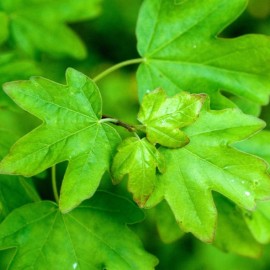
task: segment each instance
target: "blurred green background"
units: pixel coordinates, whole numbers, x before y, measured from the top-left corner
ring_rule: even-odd
[[[11,80],[25,79],[32,75],[40,75],[58,82],[65,83],[65,71],[67,67],[76,68],[89,76],[93,77],[112,65],[128,59],[137,58],[135,29],[137,16],[142,0],[103,0],[101,14],[93,19],[70,24],[71,28],[77,33],[86,46],[88,54],[86,58],[78,60],[71,58],[40,52],[30,56],[21,51],[13,52],[13,42],[8,40],[0,46],[0,72],[2,78],[1,83]],[[156,269],[164,270],[168,269],[173,270],[237,270],[241,269],[250,270],[265,270],[270,269],[270,245],[266,246],[261,257],[257,259],[246,258],[233,254],[224,253],[215,247],[209,244],[202,243],[189,234],[183,235],[173,222],[166,218],[162,219],[162,207],[168,207],[164,205],[159,209],[146,211],[146,220],[142,223],[131,227],[138,233],[146,249],[158,257],[160,262]],[[115,72],[102,80],[98,84],[102,93],[104,105],[104,113],[120,119],[130,123],[136,123],[136,116],[138,109],[136,77],[135,79],[136,66],[131,66]],[[234,37],[249,33],[256,33],[270,35],[270,0],[251,0],[245,12],[230,26],[220,35],[226,37]],[[0,115],[1,126],[12,126],[12,130],[16,129],[14,139],[10,141],[10,145],[19,137],[35,127],[39,122],[18,108],[9,100],[1,95],[0,103],[1,117]],[[43,199],[52,199],[49,177],[44,172],[35,183],[38,188]],[[112,187],[109,181],[109,177],[105,175],[101,188],[110,189],[126,196],[131,196],[124,190],[125,183],[118,187]],[[264,106],[260,115],[267,123],[267,129],[270,129],[270,106]],[[58,169],[59,179],[63,175],[66,164],[59,164]],[[12,63],[12,75],[5,69],[6,63]],[[125,130],[117,128],[122,135],[127,135]],[[161,223],[167,223],[165,227],[156,227]],[[28,125],[20,125],[26,121]],[[164,235],[168,235],[164,242]]]

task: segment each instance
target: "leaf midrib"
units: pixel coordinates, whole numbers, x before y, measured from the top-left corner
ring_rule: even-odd
[[[237,70],[228,69],[207,64],[207,62],[201,62],[201,63],[189,61],[177,60],[170,60],[158,58],[153,58],[148,60],[148,61],[155,62],[161,62],[162,65],[165,62],[167,62],[180,65],[200,66],[205,67],[206,66],[211,69],[212,69],[222,70],[228,73],[238,73],[243,74],[254,77],[254,76],[258,76],[262,77],[263,76],[259,73],[257,74],[256,72],[255,74],[250,72]],[[154,66],[158,69],[160,68],[158,66]]]
[[[47,213],[42,216],[35,219],[30,222],[26,222],[24,225],[19,227],[18,230],[14,231],[10,232],[12,233],[7,234],[6,233],[4,237],[1,238],[7,238],[12,235],[17,233],[21,230],[28,226],[41,220],[48,217],[50,215],[56,214],[55,213],[56,210],[52,210],[52,212]],[[41,204],[45,202],[44,201],[40,202],[37,203]],[[13,212],[12,213],[14,214],[16,210]],[[36,202],[35,204],[37,204]]]
[[[48,231],[48,232],[47,236],[46,236],[44,241],[40,247],[38,248],[40,253],[43,254],[43,252],[42,252],[44,247],[46,244],[49,238],[49,236],[51,233],[58,217],[58,213],[55,213],[55,217],[51,227]],[[36,259],[33,261],[32,266],[32,268],[35,264],[36,266],[37,259],[38,261],[39,256],[36,256]],[[46,256],[44,256],[44,257],[47,261]],[[34,270],[35,268],[35,267],[33,268]]]
[[[76,218],[70,214],[68,216],[69,218],[74,220],[74,222],[75,222],[82,227],[93,236],[102,243],[110,249],[108,250],[112,250],[115,254],[123,260],[121,261],[124,261],[127,266],[128,264],[128,267],[132,267],[131,266],[127,260],[111,246],[107,243],[101,238],[91,230],[82,223]]]
[[[153,126],[149,126],[151,127],[146,127],[151,130],[152,130],[156,133],[169,139],[170,140],[171,140],[178,144],[184,141],[185,140],[181,140],[175,139],[175,137],[174,136],[170,136],[170,134],[163,132],[162,129],[158,129],[158,126],[157,128]],[[187,137],[185,133],[181,130],[177,128],[174,128],[175,131],[179,131],[178,132],[177,134],[172,134],[176,136],[179,135],[185,135]]]
[[[72,109],[67,107],[64,107],[54,102],[49,101],[45,99],[43,99],[39,96],[32,95],[26,92],[20,90],[23,90],[21,89],[20,89],[16,91],[16,92],[27,97],[29,97],[33,100],[39,100],[44,103],[46,104],[42,106],[45,106],[52,105],[59,108],[63,110],[69,111],[75,114],[77,114],[93,121],[94,120],[98,120],[98,118],[94,112],[93,110],[93,115],[88,115]],[[42,117],[42,118],[36,115],[36,112],[35,112],[28,108],[27,111],[28,111],[37,117],[41,119],[46,122],[46,119]],[[16,100],[16,98],[13,99]],[[21,106],[24,107],[24,105]],[[95,117],[92,116],[95,115]]]
[[[254,125],[248,125],[240,126],[239,124],[235,126],[231,126],[227,128],[216,129],[212,129],[210,130],[204,131],[197,133],[189,134],[189,132],[187,132],[188,137],[192,138],[193,137],[204,135],[209,135],[210,138],[212,135],[211,133],[222,132],[226,133],[227,130],[239,129],[240,130],[244,128],[246,129],[250,128],[254,130]],[[242,137],[240,138],[238,137],[237,139],[236,136],[234,140],[230,139],[231,140],[227,139],[226,141],[229,145],[230,144],[239,142],[244,139]],[[254,132],[250,132],[249,135],[250,137],[250,135],[255,133],[255,130]],[[260,130],[257,127],[256,131]],[[244,137],[246,138],[248,135]],[[224,136],[222,139],[224,140]],[[255,126],[259,126],[259,123],[258,125]],[[185,130],[184,130],[185,132],[187,131]],[[213,138],[213,137],[211,138],[212,140]]]
[[[21,161],[27,158],[27,157],[37,153],[44,150],[45,149],[50,148],[54,145],[64,140],[65,140],[70,137],[74,136],[78,133],[82,132],[90,128],[95,125],[97,124],[93,124],[93,125],[85,127],[85,128],[79,130],[74,133],[70,134],[51,144],[49,144],[45,146],[34,151],[29,152],[31,153],[24,154],[24,157],[21,159],[19,160]],[[70,160],[68,159],[67,159],[65,160]],[[41,127],[42,129],[42,126]]]
[[[177,34],[177,35],[172,38],[158,47],[148,54],[146,53],[145,57],[148,58],[148,57],[150,58],[156,53],[163,49],[165,47],[172,43],[184,34],[184,33],[192,31],[192,29],[199,25],[202,22],[209,16],[221,7],[218,5],[216,6],[215,6],[213,10],[211,10],[201,18],[182,32]],[[154,27],[152,28],[156,29],[158,24],[161,20],[159,20],[157,19]],[[152,33],[151,42],[149,42],[148,49],[153,41],[153,38],[154,34],[153,34]],[[158,16],[156,17],[159,17],[159,13],[161,12],[158,12]],[[159,11],[160,11],[160,9],[161,5],[160,4]],[[154,30],[153,32],[154,33]]]
[[[200,160],[207,163],[211,166],[216,168],[217,170],[222,171],[222,172],[231,176],[235,179],[243,179],[241,180],[247,181],[247,179],[245,178],[240,178],[239,176],[235,176],[234,174],[227,170],[221,167],[220,167],[216,164],[200,156],[195,152],[194,153],[191,149],[183,148],[182,149],[187,152],[191,155],[194,156]],[[211,190],[214,190],[211,181],[209,184],[209,181],[206,181],[206,182]],[[235,191],[234,187],[234,184],[229,183],[231,182],[226,182],[226,185],[230,185]],[[223,185],[222,188],[224,188]]]

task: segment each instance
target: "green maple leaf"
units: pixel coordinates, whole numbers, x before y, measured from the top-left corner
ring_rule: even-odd
[[[153,269],[157,263],[157,259],[143,250],[141,243],[135,234],[127,228],[126,224],[135,223],[143,218],[143,214],[135,205],[124,199],[107,193],[100,192],[89,201],[84,202],[83,204],[68,214],[62,214],[54,203],[45,201],[27,205],[13,211],[0,226],[0,250],[4,250],[10,248],[16,248],[16,252],[9,265],[8,270],[31,269],[41,270],[50,269],[58,270],[69,269],[78,269],[82,270],[97,269],[119,269],[123,270],[140,269]]]
[[[261,201],[263,202],[258,202],[255,211],[243,211],[243,217],[247,225],[252,233],[254,237],[258,242],[262,244],[266,244],[270,242],[270,202],[268,201]]]
[[[60,0],[56,1],[52,0],[47,1],[27,0],[2,0],[0,4],[0,11],[6,14],[9,19],[9,24],[10,34],[18,46],[32,55],[37,50],[44,51],[52,54],[67,55],[80,59],[86,57],[86,49],[80,38],[65,24],[91,18],[97,15],[100,10],[100,0],[90,0],[92,1],[82,0],[75,1],[69,0]]]
[[[153,206],[163,198],[168,202],[174,214],[177,221],[185,232],[191,232],[203,241],[212,241],[216,225],[217,213],[213,200],[211,192],[215,191],[222,194],[234,202],[241,207],[252,210],[255,206],[255,199],[259,200],[269,198],[270,194],[270,177],[266,172],[267,166],[264,161],[256,157],[237,150],[230,145],[237,141],[243,140],[262,128],[265,124],[260,120],[254,117],[243,114],[239,109],[230,109],[218,111],[211,111],[206,108],[210,105],[205,104],[204,110],[200,112],[200,116],[197,121],[183,130],[190,139],[190,143],[184,147],[176,149],[160,148],[160,152],[164,155],[166,164],[166,172],[159,176],[157,187],[153,194],[147,202],[147,207]]]
[[[270,139],[270,131],[264,130],[263,130],[247,140],[236,143],[235,146],[240,150],[260,157],[267,161],[270,165],[270,143],[269,145]]]
[[[72,69],[68,69],[66,75],[67,85],[62,85],[40,77],[35,77],[27,81],[10,82],[4,85],[5,92],[21,107],[42,120],[43,124],[26,135],[16,142],[8,154],[0,164],[0,172],[3,174],[17,174],[27,176],[33,176],[54,165],[63,161],[68,160],[69,164],[63,180],[60,199],[60,209],[64,212],[70,210],[77,205],[83,200],[92,196],[96,190],[105,171],[109,169],[111,159],[120,140],[118,133],[106,123],[102,122],[101,118],[102,104],[100,93],[96,85],[86,76],[79,72]]]
[[[113,160],[112,170],[113,182],[117,184],[121,181],[127,173],[129,177],[128,187],[129,191],[134,194],[134,200],[142,207],[145,203],[153,191],[156,184],[156,167],[162,172],[164,172],[164,161],[162,156],[154,146],[148,142],[146,138],[141,139],[133,137],[131,137],[122,142],[119,147],[118,151]]]
[[[154,144],[158,143],[164,146],[176,148],[184,146],[189,142],[189,138],[179,128],[187,126],[193,123],[197,118],[203,103],[205,96],[201,95],[192,95],[182,92],[170,98],[168,98],[164,90],[158,89],[146,95],[145,96],[142,102],[138,116],[138,120],[146,126],[146,133],[149,141]]]
[[[182,1],[178,3],[174,0],[145,0],[142,5],[139,16],[137,25],[138,51],[145,61],[140,65],[137,75],[139,86],[139,94],[141,98],[148,89],[163,88],[171,95],[183,90],[199,93],[204,92],[210,95],[212,108],[222,108],[234,105],[220,93],[220,89],[258,104],[267,104],[270,91],[269,71],[270,51],[270,41],[268,37],[260,35],[247,35],[231,39],[217,38],[218,34],[228,25],[237,18],[246,6],[247,0],[228,1],[224,0],[207,0],[203,1],[197,0]]]
[[[40,199],[30,180],[27,180],[22,177],[18,176],[0,175],[0,222],[14,209],[31,202],[39,201]],[[3,128],[0,128],[0,158],[2,158],[7,152],[10,146],[16,139],[19,132],[16,128],[10,132]],[[2,118],[3,111],[1,111],[1,121],[0,126],[5,126],[7,129],[8,125]],[[11,118],[7,117],[9,124],[15,124],[15,121],[13,121],[14,114]]]
[[[33,202],[40,200],[38,195],[33,186],[29,182],[29,180],[16,176],[0,175],[0,222],[13,210],[25,204]]]
[[[262,250],[262,246],[255,238],[249,229],[243,218],[241,209],[231,202],[218,194],[214,194],[215,202],[218,212],[217,228],[216,229],[215,238],[213,244],[220,249],[226,252],[232,252],[242,256],[246,256],[254,258],[258,258],[261,254]]]
[[[163,242],[168,244],[173,242],[181,238],[186,234],[182,231],[181,231],[177,223],[171,210],[166,202],[167,201],[163,201],[154,208],[149,210],[149,211],[153,210],[153,216],[155,217],[152,217],[156,223],[158,233],[159,233],[160,238]]]

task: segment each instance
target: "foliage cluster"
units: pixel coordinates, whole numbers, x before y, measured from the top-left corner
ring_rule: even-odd
[[[234,0],[146,0],[140,1],[102,0],[1,0],[0,5],[0,80],[3,90],[0,95],[0,237],[0,268],[9,270],[30,269],[121,269],[207,269],[211,270],[234,269],[269,269],[270,215],[270,176],[269,172],[270,152],[269,110],[270,80],[270,2],[263,0]],[[225,256],[220,250],[232,253]]]

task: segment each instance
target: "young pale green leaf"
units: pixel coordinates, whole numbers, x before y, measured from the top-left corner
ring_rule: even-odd
[[[5,92],[21,107],[42,120],[43,124],[26,135],[16,142],[9,153],[0,164],[0,172],[3,174],[20,174],[26,176],[31,176],[37,174],[50,167],[65,160],[69,160],[69,165],[66,172],[61,189],[60,204],[60,208],[64,213],[76,206],[83,200],[92,196],[96,190],[105,171],[109,169],[111,159],[117,146],[120,142],[120,137],[114,129],[100,120],[101,116],[101,97],[97,86],[86,76],[79,72],[72,69],[68,69],[66,75],[67,85],[62,85],[40,77],[35,77],[28,81],[21,81],[8,83],[4,85]]]
[[[80,206],[68,214],[62,214],[54,203],[45,201],[33,204],[29,204],[13,211],[4,221],[0,226],[0,250],[4,250],[14,246],[18,250],[9,265],[9,270],[30,269],[52,269],[56,270],[71,269],[89,270],[90,269],[119,269],[123,270],[138,269],[138,270],[153,269],[157,263],[157,259],[143,250],[142,244],[134,233],[126,227],[126,223],[134,223],[143,218],[143,214],[135,205],[124,199],[107,193],[102,192]]]
[[[255,211],[243,211],[243,216],[245,220],[247,225],[252,233],[254,237],[259,243],[266,244],[270,242],[270,202],[268,201],[261,201],[263,202],[258,202]]]
[[[51,0],[47,1],[21,0],[3,0],[0,4],[0,10],[4,11],[9,18],[9,27],[11,31],[11,35],[19,47],[31,54],[35,53],[36,50],[44,51],[48,53],[60,55],[66,55],[81,59],[86,56],[86,49],[80,38],[65,24],[68,23],[91,18],[97,15],[100,11],[100,4],[101,0],[93,0],[89,1],[85,0],[79,0],[75,1],[69,0],[61,0],[55,1]]]
[[[189,139],[184,132],[178,129],[187,126],[193,123],[197,118],[205,98],[204,95],[193,95],[183,92],[180,93],[171,98],[167,97],[165,91],[161,89],[157,89],[144,96],[137,119],[146,126],[146,133],[149,141],[154,144],[158,143],[164,146],[174,148],[182,147],[188,143]]]
[[[262,252],[262,245],[256,241],[254,237],[247,226],[243,218],[241,210],[236,205],[231,202],[218,194],[214,194],[215,202],[217,207],[218,213],[217,227],[215,237],[213,244],[217,247],[226,252],[231,252],[235,253],[239,255],[251,257],[256,258],[260,256]]]
[[[140,66],[137,74],[140,98],[146,93],[147,89],[164,88],[170,96],[183,90],[199,93],[204,92],[210,95],[212,108],[222,108],[232,106],[232,102],[219,93],[220,90],[226,91],[259,104],[267,104],[270,91],[269,71],[268,64],[270,60],[270,41],[268,37],[260,35],[246,35],[238,38],[226,39],[216,37],[224,28],[236,19],[245,8],[247,0],[228,1],[224,0],[193,0],[185,1],[165,0],[145,0],[142,5],[139,16],[137,25],[138,51],[145,61]]]
[[[133,137],[128,138],[119,145],[118,151],[114,158],[112,168],[113,183],[119,183],[126,174],[129,176],[128,187],[129,191],[133,193],[134,199],[138,204],[139,206],[143,207],[145,203],[153,191],[155,187],[156,183],[156,167],[162,172],[165,170],[164,165],[164,160],[162,156],[158,151],[152,144],[148,142],[146,138],[141,139]]]
[[[161,148],[160,152],[164,155],[166,163],[166,171],[162,176],[160,174],[157,188],[147,203],[147,207],[154,205],[164,197],[166,199],[182,229],[187,232],[191,232],[203,241],[212,241],[214,235],[217,217],[217,213],[212,196],[212,190],[222,194],[243,208],[252,210],[255,206],[255,199],[264,199],[270,197],[270,178],[266,171],[267,167],[266,163],[262,160],[256,157],[237,150],[230,145],[234,142],[242,140],[250,136],[264,126],[264,122],[252,116],[245,115],[239,109],[229,109],[219,111],[203,110],[195,123],[183,129],[190,139],[190,143],[183,148],[173,149]]]

